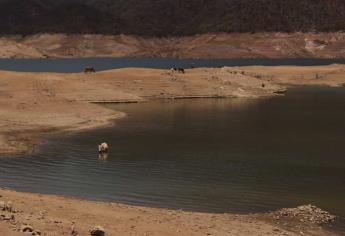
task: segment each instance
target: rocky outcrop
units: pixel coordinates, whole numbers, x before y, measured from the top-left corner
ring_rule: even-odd
[[[4,221],[9,223],[12,227],[12,230],[22,232],[29,235],[34,235],[38,236],[42,234],[40,230],[36,229],[32,226],[25,223],[21,224],[16,217],[19,211],[15,210],[13,206],[13,203],[10,201],[4,202],[6,201],[0,201],[0,221]]]
[[[321,209],[315,206],[308,204],[310,205],[305,205],[294,208],[284,208],[274,213],[275,219],[279,220],[283,218],[293,218],[298,220],[303,223],[308,223],[320,225],[334,222],[336,218],[336,216],[332,215],[328,212]]]

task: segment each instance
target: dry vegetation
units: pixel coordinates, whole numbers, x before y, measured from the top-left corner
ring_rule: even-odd
[[[193,35],[202,33],[217,32],[308,32],[314,31],[323,32],[332,32],[345,30],[345,3],[341,0],[288,0],[187,0],[155,0],[88,0],[84,1],[78,0],[0,0],[0,34],[18,34],[53,33],[111,34],[112,35],[123,34],[153,36],[170,36]]]

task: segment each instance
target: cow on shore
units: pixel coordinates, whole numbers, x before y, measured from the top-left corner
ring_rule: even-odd
[[[84,68],[84,73],[96,73],[96,71],[94,67],[92,66],[88,66]]]
[[[174,72],[183,73],[184,75],[185,71],[184,68],[178,67],[179,68],[174,67],[170,69],[172,70],[170,71]]]

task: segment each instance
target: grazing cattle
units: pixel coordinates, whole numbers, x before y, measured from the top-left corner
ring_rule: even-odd
[[[100,154],[104,153],[108,153],[109,149],[108,144],[107,143],[103,143],[99,145],[98,146],[98,150]]]
[[[179,67],[177,68],[173,67],[175,68],[171,68],[171,71],[174,72],[175,72],[175,71],[179,73],[183,73],[184,75],[185,71],[184,68]]]
[[[96,71],[94,67],[92,66],[87,66],[86,68],[85,66],[84,73],[96,73]]]
[[[183,73],[184,75],[185,71],[184,69],[179,67],[178,69],[177,67],[177,69],[179,73]]]

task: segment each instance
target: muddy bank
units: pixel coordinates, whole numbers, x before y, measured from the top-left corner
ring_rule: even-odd
[[[247,33],[236,33],[228,34],[224,33],[206,34],[187,37],[155,38],[148,38],[136,36],[120,35],[111,36],[101,35],[76,35],[54,34],[41,34],[24,37],[20,36],[6,36],[0,37],[0,58],[44,58],[103,57],[151,57],[174,58],[194,58],[213,59],[238,58],[344,58],[345,42],[345,33],[341,32],[336,32],[332,33],[257,33],[253,34]]]

